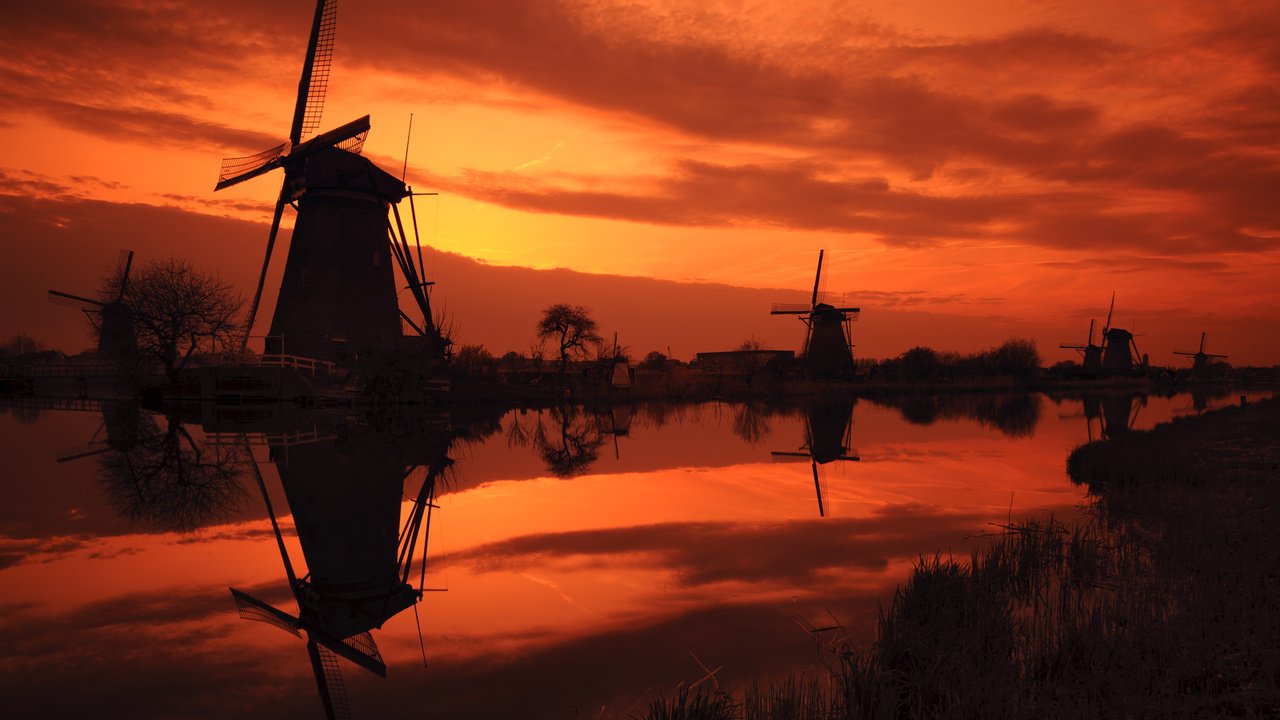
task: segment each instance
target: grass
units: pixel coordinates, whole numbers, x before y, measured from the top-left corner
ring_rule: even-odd
[[[722,702],[720,715],[682,715],[674,703],[649,718],[706,717],[756,719],[905,718],[1280,717],[1280,485],[1280,399],[1174,421],[1153,430],[1079,447],[1068,460],[1071,477],[1089,486],[1094,499],[1090,521],[1071,527],[1052,519],[1012,524],[964,561],[936,556],[923,558],[880,615],[874,644],[840,650],[829,679],[795,679],[747,687],[741,703]]]

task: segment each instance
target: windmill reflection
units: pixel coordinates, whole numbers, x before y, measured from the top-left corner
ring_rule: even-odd
[[[193,435],[176,413],[158,415],[142,410],[135,401],[102,401],[98,408],[102,416],[102,424],[87,444],[57,452],[57,462],[62,463],[89,457],[97,457],[97,476],[108,500],[118,514],[132,522],[162,531],[189,532],[231,517],[247,498],[244,488],[246,457],[241,448],[208,443]]]
[[[1147,395],[1137,393],[1109,394],[1096,394],[1084,393],[1081,397],[1089,441],[1094,439],[1093,427],[1096,421],[1100,439],[1108,439],[1126,434],[1132,430],[1142,407],[1147,406]]]
[[[818,466],[840,461],[860,461],[859,456],[851,452],[852,413],[856,401],[853,397],[831,399],[809,406],[805,412],[805,441],[798,452],[775,451],[770,454],[776,462],[807,458],[810,460],[818,507],[819,515],[825,517],[824,489]]]
[[[287,580],[297,606],[295,616],[235,588],[230,589],[242,618],[268,623],[304,639],[327,718],[346,717],[349,713],[338,662],[340,657],[384,678],[387,668],[371,633],[397,614],[415,605],[424,594],[427,542],[435,496],[452,461],[447,455],[451,437],[444,420],[415,418],[387,424],[397,432],[378,432],[364,419],[345,418],[309,432],[284,435],[241,435],[239,441],[247,449],[254,441],[266,444],[290,507],[307,572],[299,577],[285,544],[270,494],[257,463],[249,463],[270,520]],[[424,478],[404,512],[405,484],[422,469]]]

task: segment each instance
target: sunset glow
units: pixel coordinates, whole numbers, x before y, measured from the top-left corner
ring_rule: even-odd
[[[1280,94],[1280,8],[1249,2],[912,3],[438,2],[343,2],[323,130],[369,112],[374,126],[363,153],[398,177],[413,114],[407,182],[439,197],[417,199],[423,242],[433,248],[434,300],[458,321],[460,342],[526,352],[538,311],[552,302],[584,303],[635,352],[663,348],[684,359],[755,336],[776,347],[797,347],[799,329],[767,314],[769,301],[793,301],[808,292],[819,247],[829,255],[826,292],[864,309],[854,333],[858,356],[891,357],[917,345],[967,351],[992,346],[1012,335],[1036,338],[1047,365],[1073,356],[1056,345],[1083,341],[1090,317],[1101,320],[1114,289],[1117,325],[1133,329],[1154,364],[1180,365],[1172,350],[1193,349],[1201,331],[1236,365],[1280,363]],[[7,10],[0,45],[0,241],[11,254],[0,283],[0,336],[24,331],[71,352],[90,344],[77,315],[43,302],[48,287],[90,290],[122,246],[148,257],[182,255],[217,270],[248,295],[256,276],[278,179],[262,178],[213,194],[219,158],[270,148],[286,135],[310,16],[310,2],[252,3],[27,3]],[[535,272],[502,283],[489,265],[629,277],[602,282],[543,282]],[[267,285],[267,313],[280,278],[278,264]],[[641,290],[633,278],[673,281]]]

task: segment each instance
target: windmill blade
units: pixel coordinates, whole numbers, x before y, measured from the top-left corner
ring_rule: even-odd
[[[263,174],[282,165],[292,146],[288,141],[276,146],[252,155],[241,157],[224,158],[221,164],[218,179],[215,185],[215,192]]]
[[[308,634],[314,641],[318,642],[331,653],[348,660],[366,670],[382,677],[386,678],[386,666],[371,636],[366,632],[348,639],[339,639],[319,629],[311,629]]]
[[[48,301],[54,304],[71,307],[88,312],[98,311],[107,304],[106,303],[96,300],[54,290],[49,290],[47,295]]]
[[[300,620],[248,594],[234,588],[229,588],[234,599],[241,618],[265,623],[286,631],[298,637],[302,637],[299,631]]]
[[[299,83],[294,115],[289,137],[295,145],[305,136],[319,127],[331,68],[336,30],[337,0],[317,0],[305,61]]]
[[[1201,340],[1199,347],[1199,352],[1203,354],[1205,350],[1206,336],[1207,338],[1207,332],[1202,332]]]
[[[805,460],[812,460],[812,455],[808,452],[794,452],[772,451],[771,456],[773,462],[799,462]]]
[[[825,510],[823,500],[822,488],[820,482],[818,468],[818,464],[816,459],[811,461],[812,472],[816,493],[819,512],[820,517],[825,517]]]
[[[256,316],[264,286],[265,280],[273,250],[276,241],[284,207],[286,204],[285,189],[282,185],[281,193],[277,200],[269,233],[263,262],[253,298],[245,322],[244,332],[240,344],[240,349],[242,353],[246,347]]]
[[[127,290],[129,277],[134,257],[134,251],[130,250],[122,250],[119,264],[117,270],[117,275],[120,279],[120,288],[117,297],[117,301],[122,301]]]
[[[817,305],[818,301],[819,286],[823,261],[825,250],[820,248],[820,252],[811,301],[811,307]]]
[[[370,128],[370,115],[364,116],[321,134],[307,141],[295,146],[288,154],[286,161],[293,161],[325,148],[334,147],[358,154],[361,150]]]
[[[1104,339],[1107,332],[1110,328],[1114,308],[1115,294],[1114,290],[1113,293],[1105,324],[1103,330]]]
[[[335,655],[313,639],[308,641],[307,647],[321,700],[328,720],[349,720],[352,716],[340,670]]]
[[[1095,320],[1091,317],[1088,336],[1087,345],[1093,345],[1093,337],[1095,324]]]
[[[771,314],[810,314],[813,310],[812,306],[798,303],[773,303],[771,309]]]
[[[55,456],[56,463],[63,463],[108,452],[112,449],[105,441],[95,441],[77,447],[64,449],[56,451]]]

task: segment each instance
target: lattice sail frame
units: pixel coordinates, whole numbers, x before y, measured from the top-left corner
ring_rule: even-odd
[[[328,0],[323,10],[317,36],[317,42],[314,56],[301,129],[301,136],[306,137],[319,128],[331,69],[335,43],[337,12],[337,0]]]
[[[286,155],[290,149],[290,143],[287,141],[276,146],[252,155],[241,157],[223,158],[218,177],[219,184],[239,176],[259,170]]]

